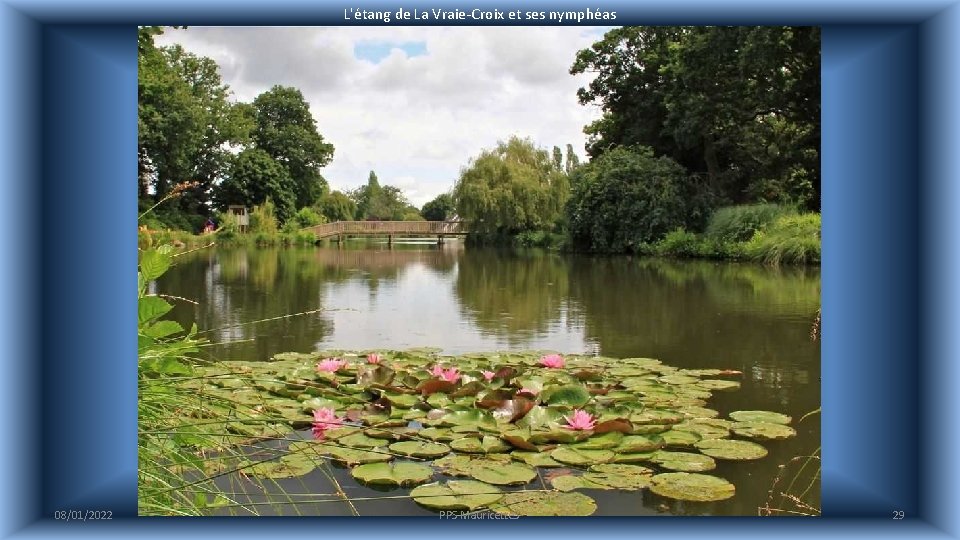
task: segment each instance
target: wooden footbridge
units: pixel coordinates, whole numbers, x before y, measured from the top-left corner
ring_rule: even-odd
[[[395,236],[436,236],[440,244],[445,236],[464,236],[469,233],[465,222],[459,221],[338,221],[332,223],[328,223],[302,229],[305,232],[313,232],[318,239],[335,237],[338,242],[350,236],[387,236],[390,244]]]

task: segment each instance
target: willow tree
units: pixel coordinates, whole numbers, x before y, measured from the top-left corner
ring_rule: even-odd
[[[471,230],[479,234],[505,236],[527,231],[552,229],[561,217],[563,207],[569,195],[569,184],[567,176],[556,164],[549,152],[536,146],[531,140],[512,137],[505,142],[501,141],[494,149],[484,150],[462,170],[453,192],[457,212],[462,219],[471,223]]]

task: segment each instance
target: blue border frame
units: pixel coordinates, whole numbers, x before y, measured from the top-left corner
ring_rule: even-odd
[[[960,142],[960,10],[957,0],[872,3],[849,0],[769,3],[741,0],[720,5],[702,0],[654,0],[643,6],[625,3],[438,1],[432,4],[416,0],[403,8],[468,7],[534,10],[600,8],[618,11],[617,24],[823,24],[823,409],[823,518],[815,520],[716,518],[631,519],[471,522],[471,527],[509,526],[509,533],[589,534],[599,526],[610,536],[644,533],[766,538],[770,536],[960,537],[954,486],[958,485],[957,394],[960,348]],[[344,5],[281,0],[259,5],[246,1],[158,2],[0,0],[0,243],[12,257],[0,267],[0,363],[0,401],[7,441],[0,446],[0,535],[73,537],[202,536],[223,532],[242,538],[298,530],[326,537],[343,535],[446,536],[454,532],[424,520],[366,519],[361,524],[337,519],[261,520],[167,520],[131,519],[136,513],[135,302],[135,143],[136,23],[185,24],[339,24],[344,7],[397,10],[397,1]],[[51,519],[57,509],[107,509],[115,512],[113,522],[65,523]],[[907,513],[904,521],[891,520],[895,509]],[[86,217],[78,222],[72,218],[80,208]]]

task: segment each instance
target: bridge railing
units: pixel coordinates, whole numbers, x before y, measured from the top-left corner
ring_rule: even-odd
[[[306,228],[302,230],[312,232],[320,238],[341,234],[427,234],[432,235],[455,234],[466,234],[467,230],[465,222],[460,221],[339,221]]]

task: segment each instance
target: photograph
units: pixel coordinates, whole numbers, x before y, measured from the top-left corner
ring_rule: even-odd
[[[821,26],[582,26],[620,23],[588,9],[590,20],[546,26],[253,26],[137,26],[137,148],[137,513],[141,516],[416,516],[455,520],[508,520],[539,516],[694,516],[813,517],[821,514]],[[556,13],[516,10],[518,17],[551,19]]]

